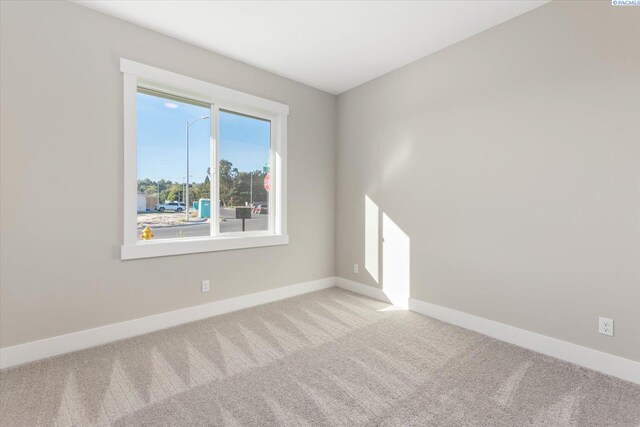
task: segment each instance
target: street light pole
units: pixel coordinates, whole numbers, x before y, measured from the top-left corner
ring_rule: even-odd
[[[210,117],[208,116],[203,116],[186,123],[186,174],[185,199],[184,197],[185,202],[186,222],[189,222],[189,161],[189,128],[195,123],[200,120],[207,119]]]

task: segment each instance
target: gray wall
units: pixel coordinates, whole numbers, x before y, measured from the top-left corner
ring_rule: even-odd
[[[610,2],[553,2],[338,96],[337,275],[380,288],[386,274],[365,270],[365,194],[405,233],[410,245],[410,288],[412,297],[632,359],[640,360],[640,53],[640,8],[610,6]],[[617,336],[611,338],[597,334],[597,316],[613,317]],[[379,265],[394,264],[399,252],[386,249],[386,240]],[[353,274],[353,263],[360,263],[360,274]]]
[[[2,347],[217,300],[334,275],[335,123],[336,97],[68,2],[1,2],[1,253],[0,338]],[[122,114],[122,82],[118,58],[124,57],[291,105],[288,128],[289,182],[288,205],[290,245],[283,246],[121,262],[119,256],[122,232],[123,179]],[[200,280],[212,279],[212,292],[200,293]]]
[[[339,150],[336,154],[336,97],[67,2],[1,2],[1,70],[0,339],[2,347],[336,274],[381,288],[387,271],[387,284],[407,267],[413,297],[640,361],[640,120],[640,54],[638,49],[640,8],[614,8],[607,2],[554,2],[337,97]],[[285,246],[121,262],[118,257],[122,231],[122,111],[120,57],[125,57],[289,104],[289,246]],[[380,209],[374,229],[378,231],[377,272],[367,271],[365,259],[365,195]],[[595,328],[598,314],[616,319],[616,338],[600,337]],[[207,277],[213,281],[212,292],[201,295],[198,283]],[[70,208],[80,201],[96,208],[88,212]],[[397,225],[397,230],[382,227],[383,214]],[[410,265],[401,260],[405,242],[410,250]],[[353,274],[353,263],[360,264],[360,274]]]

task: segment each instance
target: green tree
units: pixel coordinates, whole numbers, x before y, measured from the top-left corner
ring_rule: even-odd
[[[226,207],[233,206],[235,193],[234,188],[235,182],[239,172],[237,168],[234,168],[232,163],[227,160],[221,159],[219,163],[219,178],[220,184],[219,193],[222,204]]]
[[[260,170],[252,172],[239,172],[229,160],[221,159],[219,163],[219,195],[222,206],[229,207],[244,205],[252,200],[256,202],[268,202],[268,193],[264,188],[263,182],[266,174]],[[147,178],[138,180],[138,191],[155,196],[159,193],[159,204],[168,201],[184,201],[185,184],[162,179],[155,182]],[[202,183],[189,183],[189,201],[196,201],[202,198],[206,199],[210,198],[211,184],[211,169],[207,167],[207,174]]]

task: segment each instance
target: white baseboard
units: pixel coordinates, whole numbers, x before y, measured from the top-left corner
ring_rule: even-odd
[[[222,314],[288,298],[306,293],[333,287],[336,283],[336,277],[329,277],[311,281],[251,294],[213,302],[99,327],[17,345],[0,349],[0,369],[6,368],[54,356],[93,347],[115,341]]]
[[[408,305],[409,310],[458,326],[528,349],[625,380],[640,384],[640,362],[635,361],[585,347],[480,317],[412,298],[409,298]],[[392,302],[383,290],[357,282],[337,277],[336,282],[337,286],[366,296],[386,302]]]
[[[458,326],[475,331],[488,336],[556,358],[635,383],[640,384],[640,362],[638,362],[536,333],[441,306],[410,298],[409,303],[409,310]]]
[[[198,320],[288,298],[306,293],[337,286],[384,302],[400,301],[401,307],[405,298],[387,295],[383,290],[357,282],[337,277],[329,277],[321,279],[200,305],[63,335],[0,349],[0,369],[6,368],[62,354],[80,350]],[[408,306],[410,310],[522,347],[635,383],[640,384],[640,362],[620,357],[476,316],[411,298],[408,299]]]
[[[367,296],[371,298],[390,303],[401,308],[408,308],[409,300],[408,296],[391,293],[382,289],[367,285],[347,279],[336,277],[336,286],[341,288],[347,290]]]
[[[375,299],[390,303],[391,302],[385,294],[382,289],[367,285],[347,279],[336,277],[336,286],[341,288],[347,290]]]

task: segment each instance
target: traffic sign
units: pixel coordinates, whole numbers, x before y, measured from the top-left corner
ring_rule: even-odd
[[[265,175],[264,182],[264,186],[265,190],[269,192],[271,190],[271,186],[270,173],[268,173]]]

